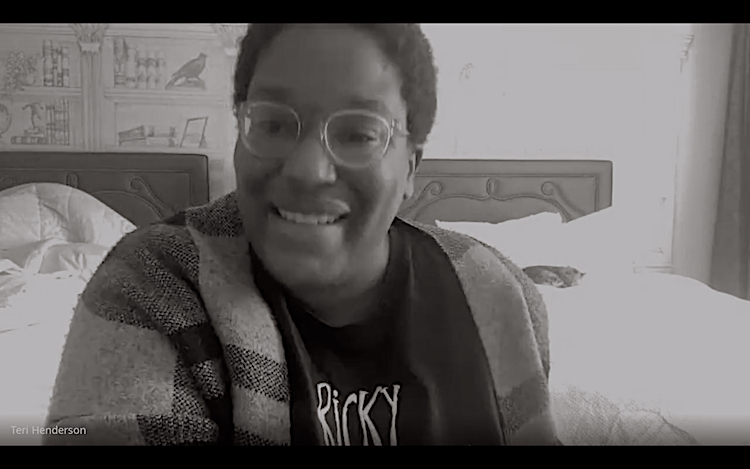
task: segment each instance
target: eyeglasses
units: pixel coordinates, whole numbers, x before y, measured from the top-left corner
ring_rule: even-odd
[[[364,167],[385,156],[394,134],[408,136],[407,132],[397,120],[389,121],[376,113],[365,110],[343,110],[331,114],[320,127],[320,141],[338,164],[351,167]],[[298,114],[289,106],[272,102],[252,102],[243,104],[239,110],[238,119],[241,140],[248,150],[260,159],[284,159],[296,148],[303,133],[303,124]]]

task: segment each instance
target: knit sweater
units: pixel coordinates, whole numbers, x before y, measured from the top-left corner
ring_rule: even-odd
[[[249,248],[233,193],[205,206],[189,209],[168,220],[141,228],[123,238],[108,255],[81,295],[67,336],[46,424],[50,426],[85,429],[85,433],[60,431],[45,436],[44,444],[103,445],[290,445],[290,394],[286,360],[279,329],[252,279]],[[494,249],[462,234],[409,222],[435,239],[452,263],[477,326],[490,368],[508,444],[557,444],[556,434],[550,411],[548,385],[549,355],[547,314],[539,293],[522,271]]]

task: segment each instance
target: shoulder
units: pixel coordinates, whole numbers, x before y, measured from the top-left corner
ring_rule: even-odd
[[[131,264],[151,258],[158,259],[164,268],[173,268],[186,269],[192,272],[197,270],[198,249],[195,240],[196,234],[208,236],[231,236],[239,233],[241,228],[237,214],[236,199],[232,193],[206,205],[188,208],[158,222],[139,228],[123,237],[110,252],[105,262],[123,261]]]
[[[86,296],[105,295],[109,291],[124,291],[124,285],[128,285],[128,291],[161,289],[169,284],[173,290],[179,284],[180,289],[186,288],[197,293],[199,280],[200,251],[195,238],[199,236],[223,236],[236,234],[240,229],[236,208],[235,198],[229,195],[203,206],[192,207],[179,212],[161,221],[139,228],[123,237],[110,251],[87,286]]]
[[[200,284],[200,260],[201,254],[196,238],[202,234],[219,236],[237,230],[236,216],[231,216],[232,198],[225,197],[205,206],[189,208],[161,221],[139,228],[123,237],[108,254],[88,283],[81,297],[82,304],[95,315],[110,318],[128,318],[129,323],[148,324],[157,329],[171,330],[169,325],[178,319],[184,323],[200,323],[204,320],[203,303]]]
[[[475,305],[474,312],[485,318],[491,323],[510,319],[530,323],[540,354],[545,373],[549,374],[548,323],[547,310],[540,292],[522,269],[496,249],[469,236],[433,226],[402,220],[407,224],[432,238],[450,260],[461,282],[468,300]],[[504,304],[503,308],[497,308],[497,304]]]
[[[526,287],[530,285],[532,290],[536,290],[522,270],[497,249],[467,235],[433,226],[407,220],[399,219],[403,223],[423,233],[434,240],[438,246],[458,269],[479,268],[484,272],[493,271],[496,276],[500,276],[513,283],[517,283],[519,287]]]
[[[195,266],[192,258],[197,256],[197,250],[185,221],[185,212],[181,212],[168,219],[141,227],[126,235],[114,246],[105,259],[100,269],[114,266],[116,264],[133,269],[140,269],[147,266],[165,268],[171,270],[190,269]]]

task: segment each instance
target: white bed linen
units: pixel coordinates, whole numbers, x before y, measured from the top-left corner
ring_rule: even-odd
[[[632,273],[640,243],[628,235],[629,218],[614,206],[567,223],[539,225],[531,216],[518,220],[514,224],[456,223],[436,222],[439,226],[466,234],[492,245],[522,268],[538,265],[573,267],[586,274],[580,286],[564,289],[538,285],[549,311],[551,366],[550,386],[553,409],[561,441],[567,445],[700,444],[750,444],[750,303],[715,291],[700,282],[673,275]]]
[[[586,276],[580,286],[564,289],[539,285],[549,313],[551,366],[550,386],[553,409],[561,441],[567,445],[696,444],[750,444],[750,303],[715,291],[700,282],[680,276],[663,274],[633,274],[613,276]]]
[[[35,274],[31,275],[0,273],[0,356],[0,375],[3,379],[0,388],[0,444],[18,445],[39,443],[41,436],[32,434],[31,427],[43,425],[48,408],[63,346],[78,296],[85,286],[87,277],[78,272],[70,271],[51,274]],[[29,428],[29,435],[12,434],[11,426]]]
[[[32,428],[44,424],[64,343],[75,306],[88,280],[111,248],[128,232],[136,228],[130,222],[90,195],[68,186],[50,183],[17,185],[0,193],[0,378],[0,444],[39,444],[42,435],[32,433]],[[12,426],[29,429],[27,434],[14,434]]]

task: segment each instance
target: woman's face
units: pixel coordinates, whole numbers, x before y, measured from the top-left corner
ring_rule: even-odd
[[[352,168],[338,165],[320,141],[319,124],[333,112],[354,109],[373,110],[390,122],[393,118],[406,123],[406,108],[401,96],[401,82],[398,70],[387,60],[374,39],[365,32],[342,25],[302,25],[287,27],[260,56],[248,92],[248,101],[271,101],[289,106],[296,111],[304,125],[303,132],[294,150],[282,159],[258,159],[238,140],[234,157],[237,180],[237,194],[244,227],[253,248],[271,274],[289,287],[344,286],[348,280],[367,275],[366,270],[376,268],[378,254],[387,253],[387,232],[402,202],[412,195],[415,160],[406,137],[395,134],[384,157],[363,168]],[[337,218],[333,223],[311,223],[313,217]]]

